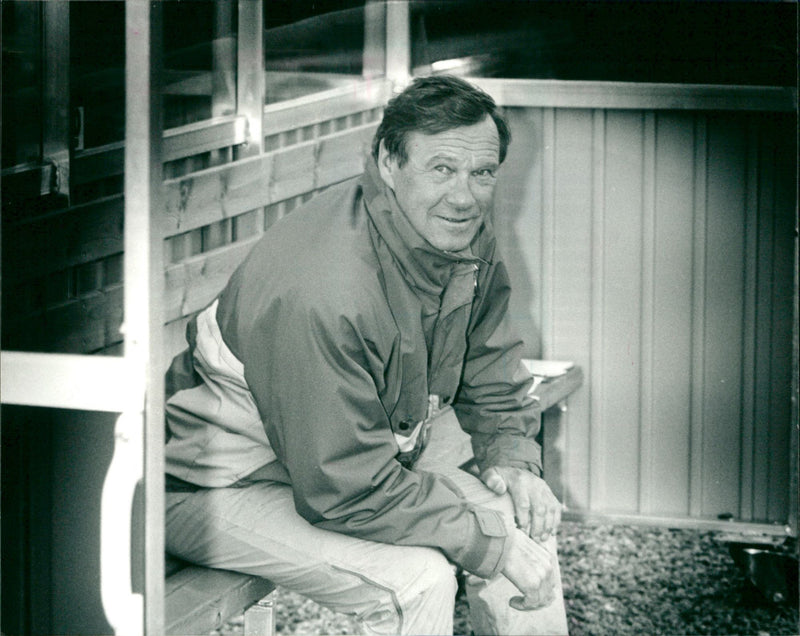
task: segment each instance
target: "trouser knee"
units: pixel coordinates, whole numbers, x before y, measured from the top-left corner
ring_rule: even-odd
[[[457,586],[454,566],[438,551],[425,548],[417,548],[406,554],[411,560],[408,565],[413,574],[394,588],[391,595],[382,606],[361,616],[367,633],[382,634],[389,633],[398,634],[443,634],[452,633],[452,622]]]

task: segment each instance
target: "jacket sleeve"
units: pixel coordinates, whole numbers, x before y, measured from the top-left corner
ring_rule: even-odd
[[[481,577],[490,577],[502,569],[507,547],[505,523],[499,513],[467,504],[443,476],[406,470],[395,458],[398,451],[388,417],[379,398],[388,351],[382,351],[361,318],[347,318],[347,308],[316,298],[312,304],[297,296],[283,298],[264,311],[245,343],[244,356],[245,376],[263,419],[269,440],[291,479],[296,509],[306,520],[322,528],[378,542],[439,548],[451,560]]]
[[[535,438],[540,428],[540,409],[537,401],[528,394],[534,380],[522,362],[522,341],[513,333],[508,316],[510,285],[506,269],[501,261],[489,266],[485,275],[480,277],[469,328],[467,349],[462,382],[454,407],[462,428],[470,434],[475,458],[481,472],[491,466],[510,466],[526,469],[539,475],[542,473],[541,449]]]

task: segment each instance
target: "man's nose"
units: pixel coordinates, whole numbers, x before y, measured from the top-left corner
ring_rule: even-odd
[[[455,208],[462,209],[466,209],[472,207],[476,201],[471,189],[469,175],[467,174],[459,174],[452,182],[452,186],[448,194],[447,199],[448,203]]]

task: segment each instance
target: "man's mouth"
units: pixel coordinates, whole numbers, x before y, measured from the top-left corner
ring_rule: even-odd
[[[468,222],[473,221],[475,217],[459,218],[450,217],[444,216],[439,216],[444,220],[450,223],[457,224],[464,224]]]

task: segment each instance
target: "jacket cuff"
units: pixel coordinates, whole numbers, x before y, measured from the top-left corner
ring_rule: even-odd
[[[494,466],[508,466],[527,470],[542,477],[541,447],[534,439],[526,437],[507,434],[500,434],[492,435],[477,433],[473,433],[471,439],[474,457],[481,473],[488,468]]]
[[[502,514],[493,510],[482,508],[471,509],[475,522],[465,548],[459,556],[458,562],[464,570],[479,577],[489,579],[499,573],[503,568],[509,544],[507,537],[508,531]]]

